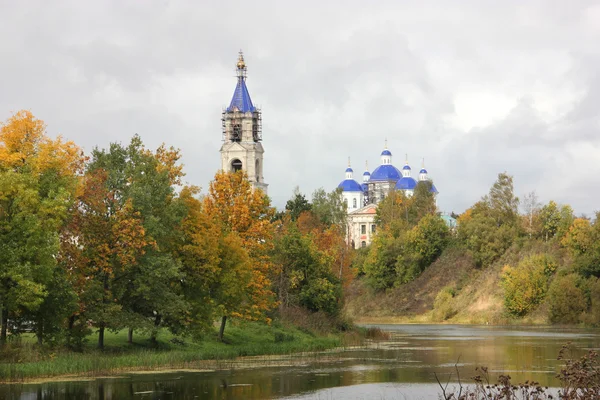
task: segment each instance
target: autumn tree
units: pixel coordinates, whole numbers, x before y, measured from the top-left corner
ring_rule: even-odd
[[[572,225],[564,237],[561,242],[572,254],[575,258],[574,263],[577,270],[580,274],[586,277],[594,276],[595,277],[600,277],[600,223],[598,219],[600,213],[597,213],[593,223],[586,219],[580,218],[575,219]]]
[[[60,138],[52,139],[47,136],[44,122],[35,118],[30,111],[19,111],[0,126],[0,301],[2,308],[0,343],[6,343],[8,318],[28,317],[35,320],[37,335],[40,343],[46,333],[52,330],[48,323],[55,325],[62,323],[58,308],[52,316],[38,312],[46,301],[50,301],[49,290],[57,276],[56,256],[58,251],[59,230],[65,220],[68,208],[75,195],[78,183],[78,175],[82,167],[83,159],[80,149],[71,142],[65,142]],[[64,298],[69,299],[66,292]]]
[[[162,146],[155,154],[145,148],[139,137],[135,136],[127,147],[113,142],[108,150],[95,149],[85,172],[85,188],[80,197],[67,234],[63,235],[64,259],[73,264],[67,266],[82,295],[81,317],[90,318],[98,331],[98,346],[103,349],[105,329],[118,329],[128,325],[131,339],[133,327],[151,330],[151,339],[155,340],[157,330],[166,319],[174,325],[183,318],[185,305],[176,284],[180,276],[180,266],[175,253],[176,229],[184,215],[184,207],[177,199],[174,188],[181,176],[181,171],[176,162],[178,156],[175,150],[167,150]]]
[[[229,276],[239,275],[250,276],[250,281],[238,280],[229,281],[220,287],[222,293],[214,295],[217,300],[227,298],[224,291],[244,294],[243,299],[228,306],[224,303],[216,305],[222,309],[220,336],[221,338],[228,317],[238,317],[248,319],[265,319],[265,313],[274,306],[274,295],[271,284],[271,278],[274,274],[272,269],[273,265],[268,254],[272,248],[273,228],[271,221],[275,211],[270,206],[269,198],[260,190],[254,190],[243,171],[231,173],[221,171],[216,174],[209,187],[209,193],[204,199],[203,205],[205,212],[219,224],[223,237],[229,237],[225,255],[239,258],[243,257],[234,248],[236,244],[247,251],[249,262],[242,265],[223,260],[223,266],[235,267],[246,266],[250,269],[247,275],[239,271],[231,274],[226,271],[220,272]],[[232,287],[239,284],[239,288]]]

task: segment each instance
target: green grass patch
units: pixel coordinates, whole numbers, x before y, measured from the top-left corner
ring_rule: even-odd
[[[83,352],[78,353],[62,349],[40,349],[35,345],[33,336],[23,335],[20,344],[9,346],[4,352],[0,365],[0,381],[10,382],[69,375],[86,376],[102,376],[136,370],[183,369],[206,368],[206,360],[226,361],[242,356],[277,355],[321,351],[342,345],[342,335],[315,335],[294,327],[275,322],[271,325],[255,322],[235,322],[228,325],[225,332],[224,343],[218,342],[215,333],[208,334],[199,342],[187,337],[177,337],[165,331],[160,332],[158,339],[158,346],[152,347],[148,338],[135,334],[133,344],[127,343],[127,331],[105,332],[105,351],[96,350],[97,335],[91,335]]]

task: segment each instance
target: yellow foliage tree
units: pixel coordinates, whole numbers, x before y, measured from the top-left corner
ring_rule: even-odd
[[[81,150],[72,142],[65,142],[60,138],[52,139],[46,135],[46,127],[43,121],[34,117],[30,111],[24,110],[16,113],[0,126],[0,301],[2,305],[2,327],[0,333],[0,343],[6,342],[8,313],[26,315],[31,320],[35,320],[39,343],[46,333],[46,327],[50,324],[56,325],[61,316],[57,306],[48,304],[48,288],[62,278],[56,264],[59,231],[68,214],[68,210],[74,199],[84,161]],[[67,302],[68,294],[63,292],[63,303]],[[53,316],[48,312],[51,308],[55,311]]]
[[[221,171],[216,174],[209,187],[209,193],[204,200],[204,211],[220,225],[224,237],[234,233],[240,240],[228,240],[226,247],[230,249],[237,241],[241,247],[246,250],[251,261],[247,264],[251,271],[251,279],[245,286],[246,300],[239,303],[236,309],[229,309],[230,315],[248,319],[265,319],[264,313],[275,305],[270,277],[273,273],[273,265],[268,254],[273,246],[273,226],[271,222],[274,215],[274,211],[267,196],[259,189],[254,190],[243,171],[231,173]],[[222,319],[221,336],[227,316],[225,314]],[[232,286],[237,283],[231,282]]]

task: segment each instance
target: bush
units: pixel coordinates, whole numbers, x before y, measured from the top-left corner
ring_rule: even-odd
[[[439,321],[444,321],[454,316],[457,312],[454,308],[452,304],[452,300],[455,295],[454,289],[450,287],[446,287],[441,290],[437,295],[434,302],[434,307],[432,316],[434,320]]]
[[[330,315],[337,315],[340,308],[340,303],[338,299],[341,297],[341,291],[340,286],[335,284],[324,278],[317,278],[309,281],[308,284],[303,287],[300,294],[300,304],[311,311],[323,311]]]
[[[560,276],[555,279],[550,286],[548,293],[549,314],[549,318],[552,323],[558,323],[571,324],[578,323],[582,314],[586,309],[587,303],[583,292],[579,287],[578,283],[580,278],[574,274],[564,276]]]
[[[515,268],[506,265],[503,270],[501,280],[504,291],[504,305],[507,312],[514,316],[523,316],[529,312],[542,302],[546,294],[548,286],[548,277],[552,275],[556,269],[556,263],[552,258],[546,255],[535,255],[524,258]]]

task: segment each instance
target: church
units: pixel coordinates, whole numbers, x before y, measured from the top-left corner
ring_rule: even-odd
[[[342,195],[347,207],[348,215],[348,243],[355,247],[364,247],[370,244],[376,231],[375,217],[377,204],[392,190],[399,190],[412,197],[416,186],[430,180],[423,163],[417,181],[411,176],[412,170],[407,160],[401,171],[392,164],[392,152],[387,149],[387,142],[381,154],[381,164],[370,173],[367,167],[363,174],[361,183],[355,180],[353,170],[349,164],[345,172],[345,178],[337,187],[342,190]],[[240,170],[245,171],[253,187],[261,189],[266,193],[268,186],[265,182],[263,174],[263,161],[264,149],[262,143],[262,127],[261,110],[253,105],[246,83],[247,69],[243,55],[240,50],[236,66],[237,83],[230,104],[222,113],[222,125],[223,143],[220,150],[222,170],[234,172]],[[432,183],[430,191],[437,195],[437,190]]]
[[[423,161],[417,181],[412,176],[412,171],[407,158],[401,171],[392,164],[392,152],[387,149],[387,143],[381,154],[381,163],[371,174],[366,167],[362,177],[362,185],[353,178],[354,171],[349,164],[345,172],[345,178],[337,187],[342,190],[342,195],[348,211],[348,242],[354,247],[365,247],[370,244],[376,231],[375,219],[377,204],[382,200],[393,190],[403,191],[408,197],[412,196],[417,185],[431,182]],[[435,196],[439,193],[432,182],[430,190]]]

